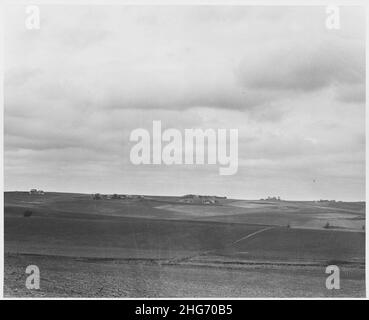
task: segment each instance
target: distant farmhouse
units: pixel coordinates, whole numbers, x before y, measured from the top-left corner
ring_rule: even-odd
[[[208,205],[215,204],[219,203],[219,200],[224,199],[228,199],[225,197],[212,196],[196,195],[192,194],[188,194],[188,195],[183,196],[181,200],[179,200],[180,202],[194,204],[203,204]]]
[[[211,196],[205,195],[201,195],[189,194],[182,197],[176,199],[175,202],[185,203],[189,204],[208,205],[214,205],[219,203],[223,200],[227,199],[227,197]],[[96,193],[91,195],[93,200],[112,200],[121,199],[126,200],[135,201],[143,199],[150,199],[150,197],[146,198],[142,195],[117,194],[104,194]]]
[[[210,199],[212,198],[208,199],[203,199],[202,202],[204,204],[209,204],[207,205],[212,204],[213,204],[217,203],[215,199]]]
[[[96,194],[92,194],[92,199],[95,200],[113,200],[122,199],[126,200],[133,199],[142,199],[145,197],[141,195],[135,195],[117,194],[106,194],[94,193]]]
[[[268,196],[268,197],[264,199],[259,199],[262,201],[282,201],[280,197],[279,196],[277,197],[273,196],[273,197]]]
[[[31,189],[29,192],[30,195],[44,195],[45,193],[43,190]]]

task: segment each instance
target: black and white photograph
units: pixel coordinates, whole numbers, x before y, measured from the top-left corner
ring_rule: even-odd
[[[212,5],[192,2],[188,4],[62,4],[7,4],[3,9],[3,209],[4,248],[3,298],[63,299],[68,298],[199,298],[245,299],[254,298],[365,298],[366,210],[366,129],[366,6],[334,5],[258,5],[217,3]]]

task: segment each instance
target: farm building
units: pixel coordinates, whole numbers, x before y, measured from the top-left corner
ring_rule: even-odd
[[[96,193],[91,195],[94,200],[99,200],[103,199],[108,200],[127,199],[139,199],[144,198],[143,196],[139,195],[134,195],[116,194],[104,194]]]
[[[31,189],[29,192],[30,195],[44,195],[44,191],[43,190]]]
[[[210,199],[204,199],[202,202],[202,203],[207,205],[214,204],[217,202],[213,199],[209,198]]]
[[[215,204],[219,201],[216,199],[220,199],[220,197],[213,196],[199,195],[194,195],[191,194],[183,196],[180,202],[186,203],[201,204],[208,205]]]

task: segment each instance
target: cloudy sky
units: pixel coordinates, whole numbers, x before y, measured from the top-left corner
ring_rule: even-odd
[[[283,7],[155,6],[40,6],[41,28],[37,30],[25,30],[25,7],[17,6],[6,9],[5,52],[5,98],[4,169],[6,190],[23,190],[38,188],[51,191],[162,194],[180,195],[188,193],[215,194],[250,199],[278,195],[285,199],[321,199],[364,200],[365,194],[365,9],[351,7],[340,8],[340,30],[327,30],[325,7]],[[130,163],[129,154],[132,144],[129,140],[130,131],[139,127],[151,130],[153,120],[161,120],[164,128],[237,128],[239,132],[239,167],[236,176],[219,176],[218,166],[185,165],[169,166],[157,165],[135,166]]]

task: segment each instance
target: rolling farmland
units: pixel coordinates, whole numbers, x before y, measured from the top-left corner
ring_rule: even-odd
[[[5,192],[5,296],[112,296],[116,297],[195,296],[207,297],[219,295],[227,297],[284,296],[363,296],[365,292],[365,229],[365,203],[339,203],[335,205],[310,202],[225,200],[215,205],[182,204],[177,197],[148,197],[136,199],[96,200],[85,194],[47,193],[43,195],[30,195],[24,192]],[[24,286],[26,265],[38,264],[41,275],[41,290],[36,293],[28,291]],[[325,267],[330,264],[340,265],[342,290],[329,291],[325,287]],[[33,212],[30,217],[23,216],[26,210]]]

